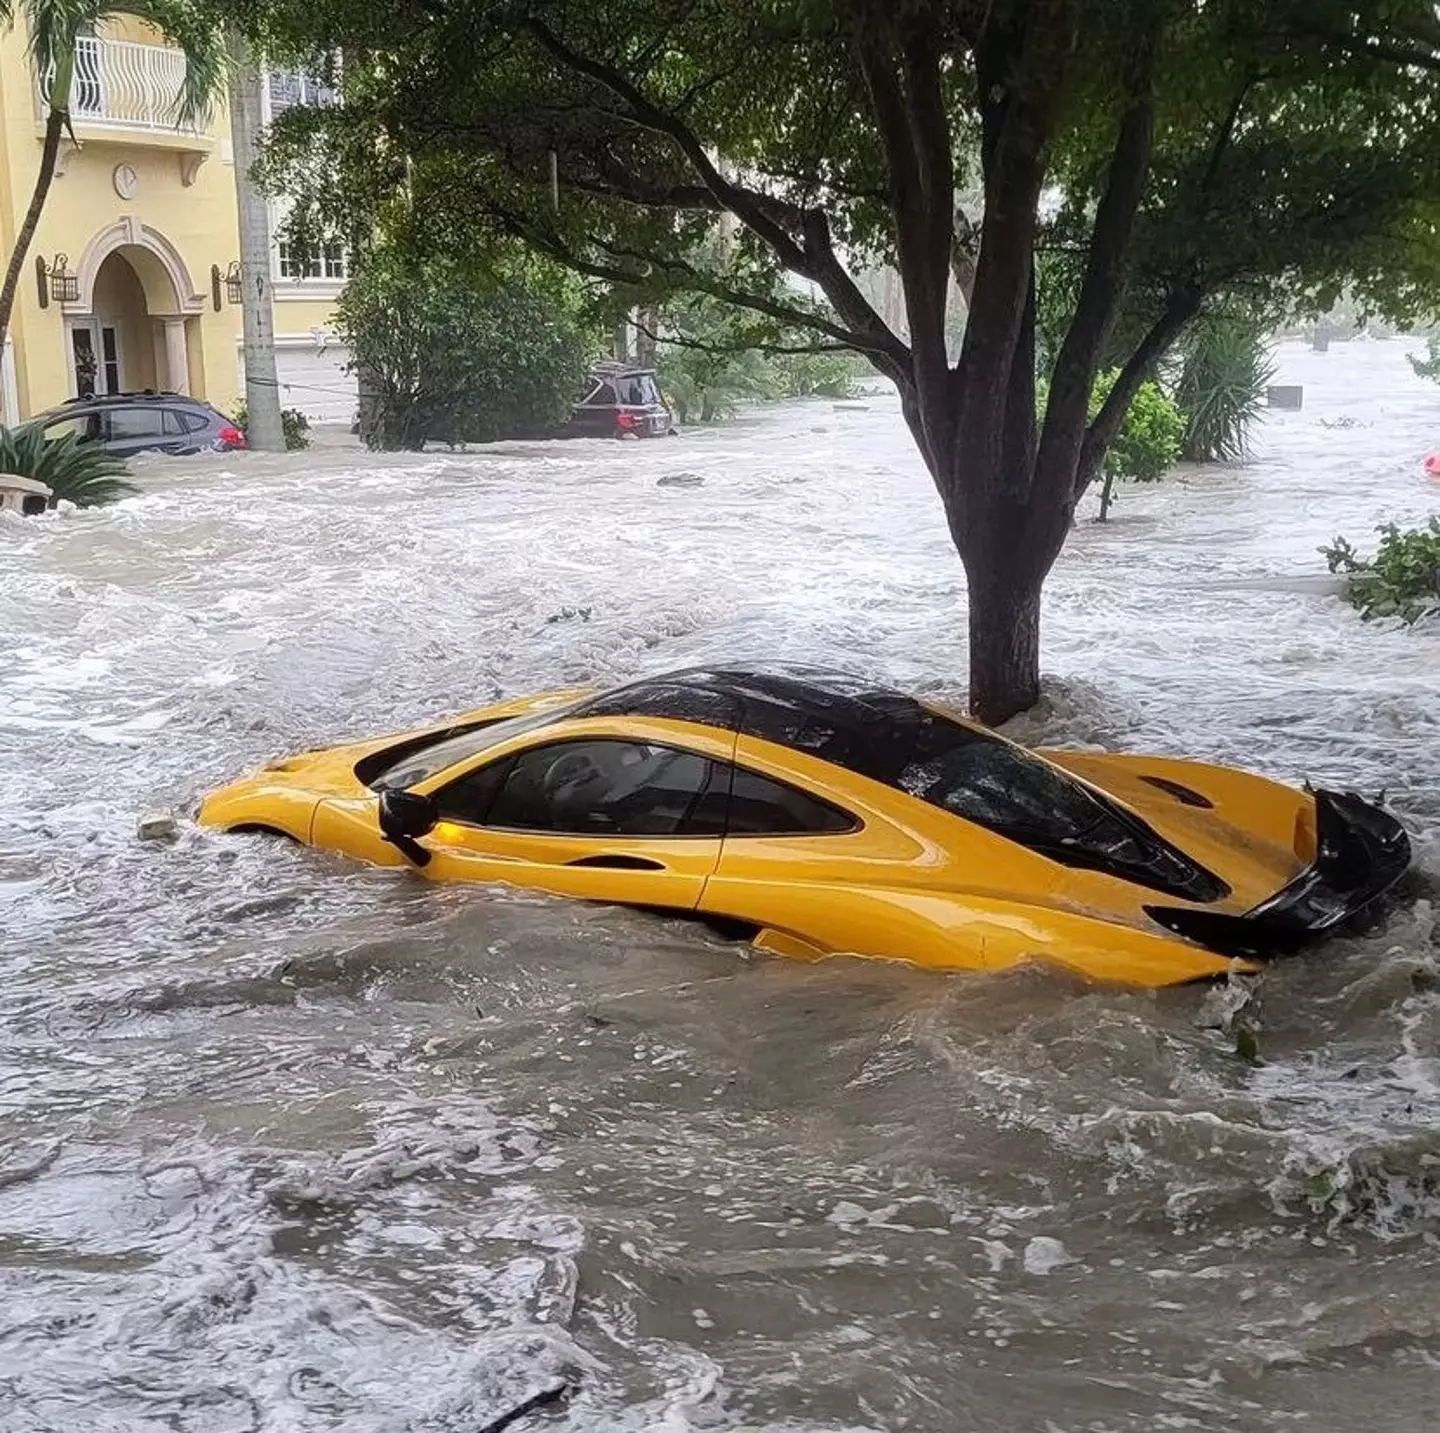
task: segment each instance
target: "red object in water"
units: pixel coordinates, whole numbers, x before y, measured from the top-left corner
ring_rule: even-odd
[[[233,426],[228,426],[221,429],[218,435],[218,441],[224,449],[245,449],[247,445],[246,438],[242,430]]]

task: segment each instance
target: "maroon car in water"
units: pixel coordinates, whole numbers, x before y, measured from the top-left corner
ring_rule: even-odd
[[[672,416],[661,395],[654,369],[606,363],[591,370],[586,396],[574,406],[566,431],[569,436],[632,438],[669,436],[676,432]]]

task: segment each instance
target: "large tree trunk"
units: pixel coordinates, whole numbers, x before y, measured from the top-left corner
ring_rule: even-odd
[[[1036,704],[1040,694],[1039,655],[1041,590],[1044,578],[1028,566],[1013,567],[986,554],[967,562],[969,631],[970,709],[979,720],[996,725]]]
[[[74,65],[73,52],[59,59],[50,87],[50,102],[39,169],[28,209],[17,235],[0,294],[0,347],[8,334],[20,277],[54,177],[60,143],[69,122],[68,107]]]
[[[261,81],[246,42],[232,30],[228,40],[231,58],[229,100],[238,213],[247,427],[248,446],[260,451],[284,452],[285,444],[275,353],[272,297],[269,213],[266,201],[257,191],[251,177],[262,126]]]

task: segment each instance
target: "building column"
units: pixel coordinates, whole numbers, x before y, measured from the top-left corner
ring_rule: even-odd
[[[174,392],[189,395],[189,371],[186,332],[186,319],[182,317],[166,317],[161,320],[163,326],[167,369],[167,386]]]
[[[7,333],[4,339],[3,353],[0,357],[0,412],[6,425],[12,426],[21,421],[13,337]]]

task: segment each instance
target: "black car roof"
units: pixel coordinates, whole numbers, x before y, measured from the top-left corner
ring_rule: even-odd
[[[162,401],[168,403],[178,402],[200,407],[210,407],[205,401],[192,396],[168,390],[151,390],[147,389],[67,398],[57,411],[79,406],[100,407],[118,404],[134,405]]]
[[[569,709],[568,717],[632,715],[675,718],[738,731],[810,755],[896,789],[1065,865],[1102,871],[1187,900],[1206,902],[1228,895],[1230,887],[1109,797],[985,729],[929,708],[913,698],[849,673],[809,667],[771,668],[696,668],[631,684]]]
[[[684,720],[736,731],[793,748],[892,785],[931,744],[942,727],[946,746],[965,739],[994,740],[989,734],[936,713],[913,698],[851,673],[819,667],[801,666],[759,668],[738,666],[693,668],[638,681],[584,702],[570,713],[574,716],[648,716]]]
[[[229,422],[228,417],[205,400],[169,391],[140,390],[135,391],[70,398],[55,406],[37,413],[26,422],[43,424],[89,412],[102,411],[112,406],[141,407],[183,407],[204,412],[224,422]]]

